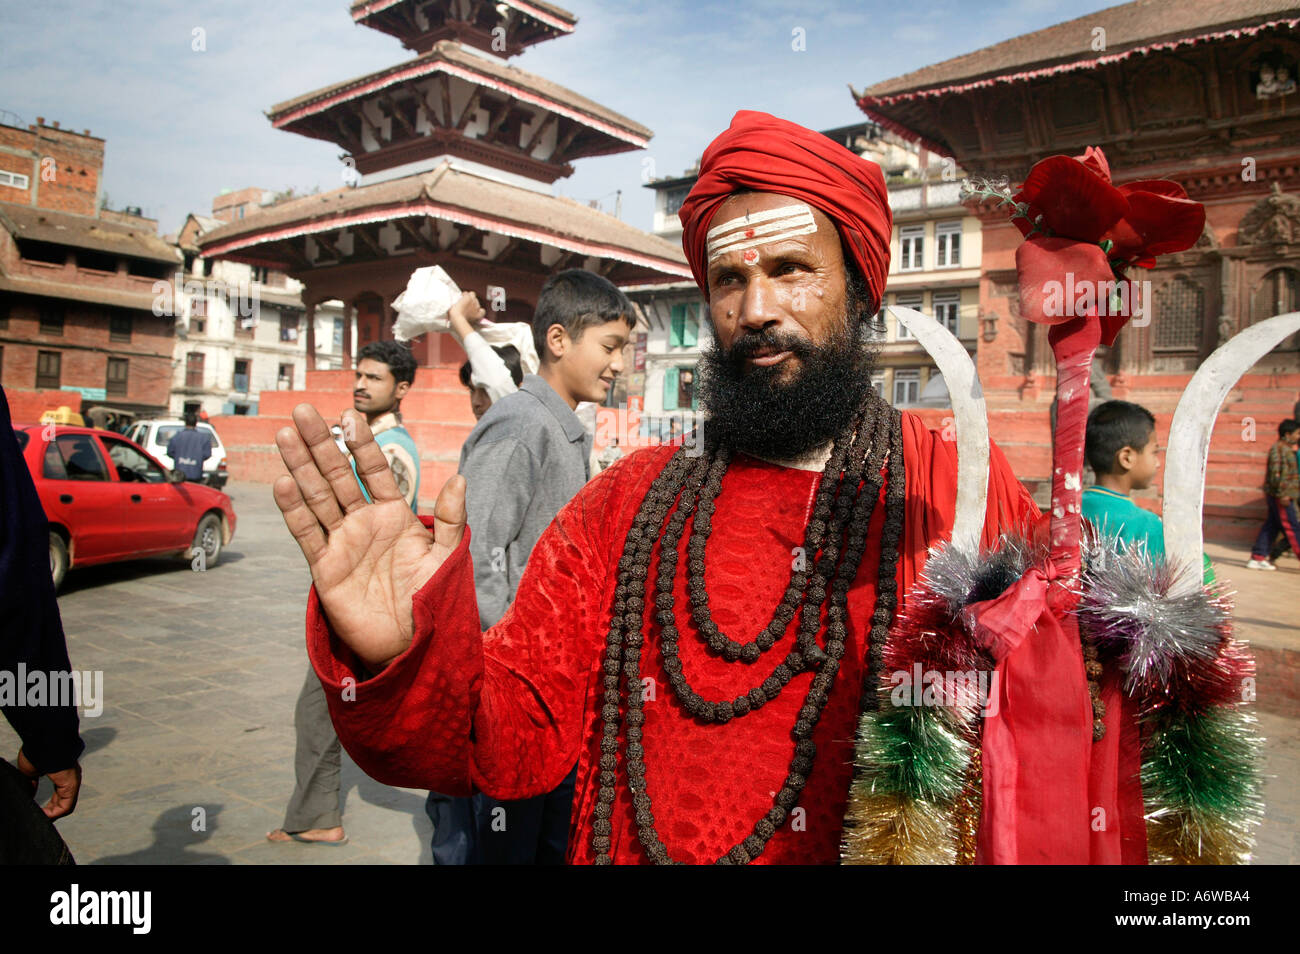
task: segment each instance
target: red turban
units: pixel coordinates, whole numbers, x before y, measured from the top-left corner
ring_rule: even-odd
[[[699,177],[679,212],[684,231],[683,247],[698,286],[707,297],[706,236],[718,207],[733,192],[744,189],[790,196],[820,210],[834,222],[848,250],[862,272],[874,299],[880,303],[889,266],[892,220],[885,180],[878,164],[857,155],[822,134],[762,112],[737,111],[729,128],[716,138],[702,155]]]

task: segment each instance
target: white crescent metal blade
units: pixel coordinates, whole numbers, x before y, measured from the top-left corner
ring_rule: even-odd
[[[900,306],[888,306],[889,310],[911,333],[935,362],[945,379],[951,400],[956,428],[958,458],[957,497],[951,544],[966,553],[977,554],[984,524],[987,500],[990,448],[986,403],[975,367],[966,349],[952,333],[932,317],[913,309]]]
[[[1182,592],[1201,585],[1203,546],[1203,504],[1210,440],[1216,417],[1229,391],[1252,366],[1289,335],[1300,331],[1300,312],[1292,312],[1255,323],[1221,345],[1199,368],[1184,391],[1174,415],[1167,446],[1162,510],[1166,558],[1179,575],[1172,592]]]

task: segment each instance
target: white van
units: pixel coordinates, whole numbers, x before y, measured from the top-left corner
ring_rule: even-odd
[[[172,437],[185,426],[182,419],[156,419],[136,422],[126,431],[126,437],[138,444],[165,465],[171,467],[173,463],[166,453],[167,446]],[[213,453],[203,464],[203,483],[218,489],[225,485],[228,477],[226,451],[213,427],[208,423],[199,421],[196,428],[208,435]]]

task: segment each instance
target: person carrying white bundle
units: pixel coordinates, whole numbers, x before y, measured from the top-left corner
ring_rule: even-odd
[[[459,369],[461,381],[471,392],[471,406],[476,419],[480,419],[489,407],[500,398],[517,390],[524,372],[519,351],[514,345],[493,346],[488,343],[475,326],[484,319],[486,313],[474,292],[467,291],[462,293],[448,311],[447,316],[451,332],[465,350],[469,361]]]

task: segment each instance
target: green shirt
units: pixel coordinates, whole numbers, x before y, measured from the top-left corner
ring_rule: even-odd
[[[1083,491],[1081,507],[1082,515],[1100,530],[1116,535],[1121,544],[1141,543],[1152,557],[1165,557],[1163,525],[1159,516],[1138,506],[1126,495],[1095,485]],[[1215,581],[1212,565],[1207,555],[1203,555],[1204,565],[1203,583]]]

